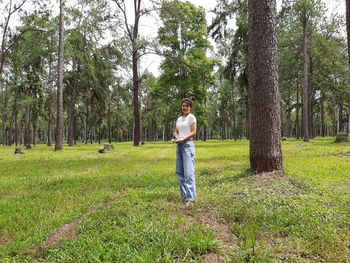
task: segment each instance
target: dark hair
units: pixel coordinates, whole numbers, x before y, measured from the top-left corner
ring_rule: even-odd
[[[189,104],[190,107],[193,108],[193,104],[195,100],[195,97],[191,96],[189,97],[183,98],[181,102],[181,106],[185,101],[188,105]]]

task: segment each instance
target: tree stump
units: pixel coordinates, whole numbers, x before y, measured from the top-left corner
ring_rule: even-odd
[[[19,155],[23,154],[22,150],[19,148],[15,148],[15,150],[14,154]]]
[[[346,133],[338,133],[336,136],[335,142],[338,143],[343,142],[347,142],[348,140],[348,134]]]
[[[106,153],[108,151],[112,151],[110,150],[114,149],[113,145],[109,144],[104,144],[104,146],[97,151],[100,153]]]
[[[107,149],[107,147],[105,146],[101,148],[98,150],[98,153],[106,153]]]

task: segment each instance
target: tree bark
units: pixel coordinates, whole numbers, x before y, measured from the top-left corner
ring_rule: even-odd
[[[249,99],[249,95],[245,97],[245,102],[246,116],[245,129],[246,139],[250,140],[250,110]],[[248,92],[249,94],[249,91]]]
[[[139,146],[141,141],[141,119],[139,101],[139,86],[138,65],[138,54],[136,44],[136,39],[134,44],[133,42],[133,55],[132,59],[133,77],[133,93],[134,123],[135,121],[134,130],[134,146]]]
[[[324,94],[321,90],[320,105],[320,116],[321,120],[320,123],[321,121],[320,133],[322,137],[325,137],[325,119],[324,115],[325,117],[324,110]]]
[[[276,20],[276,0],[249,0],[249,21],[248,25],[249,41],[249,104],[250,136],[250,166],[252,171],[257,173],[278,170],[282,170],[283,166],[281,144],[280,96],[278,83],[277,66],[277,43]]]
[[[85,136],[85,144],[87,144],[88,140],[88,127],[89,111],[88,107],[86,104],[86,109],[85,120],[84,124]]]
[[[59,49],[58,68],[58,72],[57,95],[57,121],[56,134],[55,151],[59,151],[62,150],[63,144],[63,124],[64,119],[63,112],[63,91],[64,57],[64,6],[65,0],[60,0],[59,33]]]
[[[31,107],[28,103],[25,114],[25,119],[24,136],[24,143],[25,147],[30,148],[31,136],[30,137],[31,117]]]
[[[346,8],[346,24],[347,40],[348,57],[348,63],[350,68],[350,0],[345,0]]]
[[[343,118],[343,101],[340,101],[338,104],[338,113],[339,111],[338,117],[338,121],[339,125],[338,132],[342,132],[344,131]]]
[[[291,134],[291,125],[292,127],[291,122],[291,110],[289,107],[287,114],[287,132],[286,134],[287,138],[290,138]]]
[[[79,62],[77,62],[74,58],[73,64],[72,71],[73,69],[74,78],[73,82],[70,88],[71,88],[70,93],[68,97],[68,102],[69,106],[68,113],[68,133],[67,140],[68,146],[74,146],[75,132],[75,108],[76,92],[78,84],[78,76],[80,68]]]
[[[112,137],[111,122],[111,102],[109,102],[108,105],[108,139],[110,145],[112,141]]]
[[[48,119],[47,138],[47,144],[50,148],[52,145],[52,139],[53,119],[53,91],[52,64],[52,55],[51,50],[53,42],[53,37],[50,38],[49,47],[50,52],[49,57],[49,63],[48,82],[48,92],[47,90],[48,96],[47,100],[48,114]]]
[[[300,109],[299,98],[299,81],[297,84],[297,91],[296,98],[297,96],[296,103],[296,115],[295,132],[295,136],[298,140],[300,137],[300,126],[299,113]]]
[[[3,105],[2,116],[2,139],[3,145],[8,145],[7,140],[6,132],[7,128],[6,126],[7,118],[7,104],[8,100],[7,95],[7,90],[3,89],[5,90],[2,90]]]
[[[345,1],[346,5],[346,22],[347,40],[348,58],[348,62],[349,68],[350,70],[350,0],[347,0]],[[350,124],[350,98],[347,99],[347,100],[349,103],[349,109],[348,107],[349,112],[348,123],[346,131],[349,136]]]
[[[141,119],[139,97],[139,87],[140,79],[138,73],[138,63],[140,58],[139,53],[140,46],[139,41],[139,20],[142,15],[141,8],[141,0],[134,0],[134,23],[131,27],[128,23],[125,5],[126,0],[122,0],[121,2],[115,1],[120,11],[123,13],[126,32],[130,40],[132,47],[132,61],[133,83],[133,96],[134,118],[134,125],[133,136],[134,146],[139,146],[141,141]]]
[[[309,96],[308,86],[309,80],[308,81],[309,67],[308,45],[307,23],[307,18],[305,13],[304,12],[303,21],[303,54],[304,62],[303,77],[304,77],[303,81],[303,85],[302,106],[302,124],[303,140],[306,142],[310,141],[309,140],[309,104],[308,106]]]

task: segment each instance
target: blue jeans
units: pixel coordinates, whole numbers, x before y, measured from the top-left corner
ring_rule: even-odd
[[[176,155],[176,173],[180,186],[180,192],[182,197],[186,199],[186,201],[195,201],[196,196],[195,173],[195,149],[194,144],[192,140],[188,140],[180,144],[177,144]]]

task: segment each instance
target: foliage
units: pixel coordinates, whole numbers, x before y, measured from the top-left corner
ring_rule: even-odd
[[[210,44],[207,38],[205,12],[202,7],[197,7],[188,2],[183,3],[179,1],[163,2],[160,17],[163,23],[158,32],[159,42],[162,48],[162,53],[164,60],[161,65],[162,72],[159,81],[159,86],[157,92],[169,106],[168,118],[174,120],[179,113],[179,106],[183,97],[195,96],[196,100],[195,112],[200,125],[206,124],[205,102],[207,94],[207,85],[212,82],[212,73],[214,64],[216,60],[207,58],[207,52],[210,48]]]

